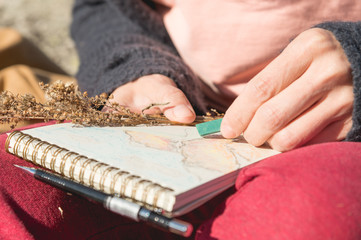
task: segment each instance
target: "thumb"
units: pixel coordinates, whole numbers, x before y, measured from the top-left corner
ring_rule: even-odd
[[[178,122],[183,123],[190,123],[194,121],[196,117],[196,115],[191,105],[183,92],[175,86],[168,85],[162,89],[163,95],[161,92],[160,96],[162,96],[162,102],[167,102],[167,105],[159,106],[159,108],[163,113],[169,120]]]
[[[144,76],[136,80],[119,87],[112,93],[114,97],[112,101],[128,108],[134,112],[143,112],[147,114],[155,113],[161,111],[169,120],[183,123],[190,123],[194,121],[196,116],[192,107],[188,100],[182,91],[178,89],[174,81],[167,77],[159,74],[150,75]]]

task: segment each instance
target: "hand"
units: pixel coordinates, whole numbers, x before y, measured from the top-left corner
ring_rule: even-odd
[[[246,140],[257,147],[268,141],[273,148],[283,152],[305,144],[340,140],[344,139],[352,124],[351,118],[352,114],[353,94],[351,67],[341,46],[331,32],[321,29],[315,28],[306,31],[301,34],[288,45],[286,49],[247,84],[245,88],[228,109],[222,122],[221,131],[224,137],[233,138],[243,133]]]
[[[144,111],[144,113],[150,114],[158,112],[162,112],[169,120],[184,123],[189,123],[193,122],[196,116],[194,111],[191,105],[182,91],[176,87],[176,84],[169,78],[165,76],[157,74],[145,76],[119,87],[112,93],[114,97],[110,102],[116,102],[121,105],[129,108],[131,111],[140,113],[145,108],[155,103],[159,104],[170,103],[165,105],[158,105]]]

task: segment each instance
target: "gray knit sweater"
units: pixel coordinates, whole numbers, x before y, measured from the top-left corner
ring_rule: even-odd
[[[73,21],[71,29],[72,36],[76,44],[81,62],[77,77],[81,90],[86,91],[91,95],[99,94],[103,92],[111,92],[121,85],[145,75],[158,73],[169,77],[175,81],[177,85],[186,95],[197,112],[200,113],[205,110],[199,85],[199,80],[179,56],[164,26],[161,18],[154,10],[151,1],[131,0],[76,0],[73,12]],[[361,22],[330,22],[316,25],[332,32],[340,42],[352,66],[355,99],[353,111],[353,126],[347,137],[348,141],[361,141]]]

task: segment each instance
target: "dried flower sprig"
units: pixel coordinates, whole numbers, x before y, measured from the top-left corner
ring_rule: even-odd
[[[178,123],[169,121],[165,116],[160,114],[152,115],[147,115],[142,112],[141,114],[132,112],[128,109],[116,103],[109,103],[107,94],[104,93],[94,97],[88,97],[87,92],[81,93],[75,84],[65,84],[62,82],[58,81],[50,85],[41,83],[40,86],[45,93],[46,99],[45,103],[37,102],[34,96],[28,94],[22,95],[16,95],[6,91],[0,92],[0,124],[11,124],[11,128],[15,127],[19,121],[30,120],[41,120],[45,121],[54,120],[60,122],[68,120],[73,123],[85,126],[133,126],[141,124],[151,125],[168,124],[180,124]],[[205,116],[199,116],[191,125],[198,123],[215,119],[223,116],[214,111],[216,114],[209,113]],[[144,109],[148,109],[159,104],[152,104]],[[105,107],[109,111],[100,111]]]

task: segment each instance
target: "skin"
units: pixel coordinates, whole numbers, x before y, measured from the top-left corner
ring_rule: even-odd
[[[192,123],[195,119],[196,115],[190,103],[182,91],[178,89],[174,81],[167,77],[159,74],[150,75],[144,76],[136,80],[117,88],[113,93],[114,98],[109,101],[116,102],[123,106],[127,107],[134,112],[141,113],[143,109],[154,103],[170,103],[165,105],[158,105],[142,112],[148,114],[162,112],[169,120],[184,123]]]
[[[267,142],[275,149],[281,151],[287,151],[306,144],[311,144],[329,141],[338,141],[344,139],[352,124],[351,118],[352,114],[353,94],[351,67],[341,46],[331,32],[322,29],[314,28],[301,33],[285,48],[283,52],[247,83],[244,89],[226,111],[221,127],[221,133],[226,138],[233,138],[243,134],[246,140],[252,145],[259,146]],[[170,102],[170,104],[150,110],[151,112],[157,110],[164,113],[166,117],[173,121],[188,123],[193,121],[195,117],[194,111],[183,93],[179,90],[171,79],[161,75],[149,75],[124,85],[114,91],[114,101],[126,106],[137,112],[152,103],[159,102]]]

